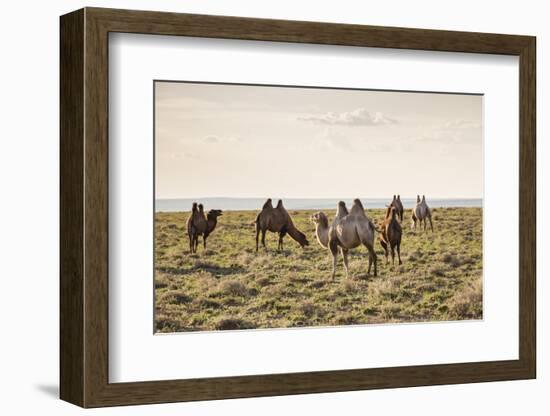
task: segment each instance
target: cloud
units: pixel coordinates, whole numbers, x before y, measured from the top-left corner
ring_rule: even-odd
[[[327,147],[336,149],[345,150],[352,150],[350,142],[347,137],[344,136],[335,132],[329,127],[327,127],[320,136],[320,144]]]
[[[240,138],[232,137],[222,137],[214,135],[209,135],[203,138],[204,142],[213,144],[225,142],[226,143],[234,143],[239,142],[242,140]]]
[[[462,119],[455,119],[457,120],[452,120],[445,123],[439,128],[441,129],[476,129],[481,128],[481,124],[480,123]]]
[[[206,136],[204,139],[205,142],[210,143],[217,143],[221,140],[216,136]]]
[[[462,143],[474,144],[479,143],[480,145],[482,139],[481,130],[482,126],[480,122],[462,119],[456,119],[435,125],[430,128],[428,128],[420,138],[422,141],[429,142]]]
[[[359,108],[349,112],[335,113],[331,112],[321,115],[314,115],[298,117],[297,120],[326,125],[359,126],[374,126],[398,124],[397,120],[389,117],[380,112],[370,112],[364,108]]]

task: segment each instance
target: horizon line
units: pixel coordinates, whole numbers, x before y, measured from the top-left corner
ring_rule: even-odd
[[[391,199],[391,197],[321,197],[267,197],[263,196],[245,197],[236,197],[214,196],[202,196],[200,197],[181,197],[155,198],[155,200],[159,200],[198,199],[196,200],[205,199],[269,199],[267,198],[276,199],[285,199],[290,200],[303,199],[301,200],[308,199],[314,200],[325,199],[330,199],[334,200],[341,199],[378,199],[382,200]],[[483,200],[483,196],[475,197],[442,197],[440,196],[432,197],[431,196],[426,199],[443,199],[450,200],[479,199]],[[417,195],[411,196],[407,196],[399,195],[403,199],[415,199]]]

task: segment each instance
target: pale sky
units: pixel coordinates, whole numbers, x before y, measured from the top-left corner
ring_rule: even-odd
[[[322,198],[387,197],[397,193],[408,198],[424,193],[427,198],[481,198],[483,193],[482,138],[483,96],[467,95],[345,90],[167,82],[155,82],[156,198],[243,197]]]

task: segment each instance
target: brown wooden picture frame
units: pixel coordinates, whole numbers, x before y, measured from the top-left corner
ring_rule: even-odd
[[[416,386],[526,379],[536,378],[536,88],[536,38],[529,36],[492,34],[248,18],[92,8],[86,8],[62,16],[60,20],[60,190],[60,398],[83,407],[90,407],[345,391]],[[509,55],[518,56],[520,69],[519,92],[519,135],[520,179],[519,191],[519,359],[515,360],[348,370],[124,383],[109,383],[108,374],[108,141],[108,34],[114,32],[354,46]]]

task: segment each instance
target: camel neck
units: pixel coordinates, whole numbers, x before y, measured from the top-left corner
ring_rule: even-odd
[[[325,247],[323,248],[328,248],[329,233],[329,229],[328,227],[321,224],[316,224],[316,235],[317,239],[321,246]]]

